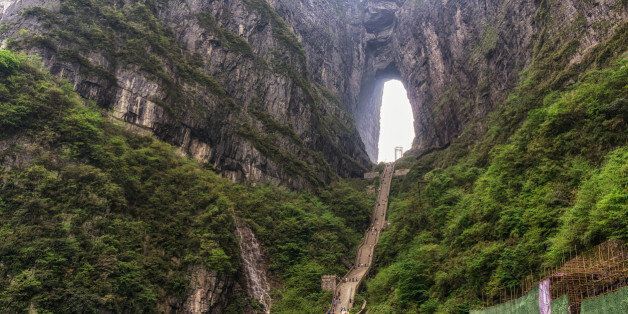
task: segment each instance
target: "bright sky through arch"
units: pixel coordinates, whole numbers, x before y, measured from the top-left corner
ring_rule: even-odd
[[[401,82],[397,80],[392,80],[385,83],[384,88],[380,118],[380,126],[379,151],[378,162],[387,162],[394,161],[394,153],[395,147],[400,146],[404,148],[404,152],[410,148],[415,137],[412,112],[405,88]]]

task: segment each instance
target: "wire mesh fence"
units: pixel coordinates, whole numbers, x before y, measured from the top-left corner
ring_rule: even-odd
[[[505,313],[512,314],[518,314],[539,313],[539,305],[538,301],[539,291],[538,289],[533,289],[526,294],[516,299],[487,308],[479,310],[471,311],[471,314],[501,314]]]
[[[624,287],[616,291],[588,299],[583,300],[581,307],[581,313],[586,314],[605,314],[628,313],[628,287]]]

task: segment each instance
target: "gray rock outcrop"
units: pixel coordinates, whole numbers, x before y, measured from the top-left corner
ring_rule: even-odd
[[[71,11],[71,1],[48,0],[20,0],[9,8],[1,20],[7,27],[1,37],[17,48],[40,54],[51,71],[67,78],[81,94],[112,110],[113,117],[153,131],[157,136],[181,148],[182,152],[209,164],[231,179],[283,183],[297,188],[329,182],[335,175],[360,177],[378,156],[379,114],[383,84],[388,79],[400,79],[406,86],[414,114],[415,130],[414,152],[419,153],[448,145],[467,126],[484,118],[502,101],[517,82],[520,73],[530,61],[535,37],[551,28],[550,32],[558,33],[566,27],[587,27],[586,37],[578,39],[578,51],[585,51],[613,33],[613,28],[626,20],[626,5],[619,0],[579,1],[424,0],[420,1],[388,0],[245,0],[223,1],[172,0],[148,7],[145,19],[152,22],[167,46],[148,42],[149,47],[135,47],[134,56],[121,57],[131,37],[116,25],[127,21],[107,21],[108,15],[102,14],[103,30],[115,33],[110,43],[116,47],[85,46],[92,38],[80,38],[90,33],[75,26],[76,38],[57,34],[93,12]],[[128,0],[116,10],[133,23],[133,10],[139,11],[137,2]],[[58,15],[54,19],[32,7],[42,7]],[[129,23],[132,32],[146,31]],[[542,21],[540,11],[547,11]]]
[[[3,10],[1,39],[5,47],[39,55],[51,72],[67,79],[82,96],[107,109],[111,118],[144,130],[180,148],[181,152],[207,164],[234,181],[271,182],[300,188],[326,184],[336,177],[361,177],[378,155],[379,115],[384,81],[399,78],[407,89],[415,121],[414,155],[447,146],[466,130],[485,132],[484,119],[504,101],[538,50],[572,49],[568,66],[578,65],[585,52],[614,34],[626,31],[627,12],[626,1],[618,0],[360,0],[178,0],[145,2],[137,1],[83,1],[91,5],[78,8],[73,0],[21,0],[11,3],[0,1]],[[200,268],[193,272],[193,291],[185,303],[186,312],[221,311],[233,280],[218,278]],[[247,290],[264,305],[270,305],[267,279],[254,281],[259,287]],[[249,257],[258,258],[262,251],[253,248]]]

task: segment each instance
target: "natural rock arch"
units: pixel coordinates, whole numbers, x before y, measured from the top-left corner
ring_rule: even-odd
[[[418,155],[448,145],[472,122],[484,118],[517,82],[519,72],[529,58],[529,49],[533,34],[531,17],[536,9],[535,5],[528,3],[519,6],[498,1],[486,1],[481,7],[470,1],[417,1],[395,0],[366,0],[361,5],[362,41],[357,48],[364,57],[362,64],[359,95],[353,113],[357,128],[371,161],[376,161],[378,151],[379,115],[382,102],[382,90],[384,82],[393,79],[401,81],[406,89],[413,113],[415,138],[411,152]],[[509,36],[502,36],[499,32],[507,32]],[[499,30],[495,28],[495,24],[500,26]]]
[[[382,98],[385,83],[390,80],[402,80],[399,74],[395,67],[389,67],[377,73],[363,82],[359,98],[358,109],[355,113],[356,126],[365,146],[368,155],[372,162],[377,162],[379,149],[378,145],[380,133],[380,115],[382,104]]]
[[[95,45],[81,56],[103,70],[106,75],[99,77],[78,62],[61,58],[55,50],[36,41],[21,50],[40,55],[52,72],[72,82],[80,94],[108,108],[115,108],[123,120],[152,130],[159,138],[180,147],[183,152],[211,165],[219,172],[235,181],[276,182],[298,188],[328,183],[335,177],[361,177],[376,157],[383,81],[397,78],[405,85],[414,115],[415,139],[412,152],[418,154],[446,146],[465,129],[465,137],[483,133],[486,124],[482,120],[500,104],[516,84],[520,73],[529,63],[535,37],[556,30],[564,21],[613,24],[626,18],[623,11],[609,15],[618,0],[587,4],[574,0],[557,1],[452,0],[262,0],[190,1],[162,1],[150,13],[174,35],[169,49],[151,49],[171,82],[190,81],[185,84],[176,84],[175,94],[184,95],[186,102],[167,95],[174,90],[153,73],[153,67],[122,62],[113,53],[110,58],[98,52]],[[36,14],[22,15],[21,10],[37,6],[57,11],[59,2],[55,0],[18,1],[0,16],[1,22],[11,24],[0,40],[19,34],[24,25],[28,25],[30,34],[42,34],[45,39],[54,28],[43,27]],[[180,74],[170,60],[189,60],[189,64],[201,62],[202,66],[194,66],[203,76]],[[607,32],[593,29],[578,51],[583,51],[602,40]],[[80,36],[59,36],[57,45],[65,47],[73,43],[82,51]],[[177,110],[175,115],[162,114],[160,110],[144,110],[165,100],[171,100],[168,108]],[[539,22],[539,12],[558,12],[551,20]],[[198,19],[199,12],[215,21],[207,25]],[[216,84],[206,84],[194,78],[212,77]],[[275,132],[271,139],[265,129],[274,127],[284,132]],[[186,104],[195,104],[203,110],[190,110]],[[107,31],[119,34],[114,26]],[[583,56],[575,54],[572,62]]]
[[[393,42],[397,19],[396,15],[400,5],[397,1],[368,1],[365,5],[363,14],[364,41],[360,47],[365,58],[363,74],[358,99],[357,107],[354,113],[357,128],[371,161],[376,162],[378,157],[378,144],[380,132],[380,116],[384,83],[389,80],[396,79],[406,85],[402,78],[395,60],[396,55]]]
[[[417,3],[400,0],[365,1],[362,15],[363,41],[359,48],[365,57],[357,105],[353,113],[357,128],[371,161],[376,162],[378,155],[378,144],[380,132],[380,115],[384,83],[390,80],[400,80],[406,89],[412,109],[415,133],[413,148],[418,153],[437,147],[445,146],[454,134],[458,133],[458,128],[437,131],[437,128],[458,125],[455,113],[451,111],[443,113],[443,119],[455,123],[444,123],[439,126],[435,125],[430,107],[433,103],[434,89],[442,88],[444,81],[445,61],[442,54],[442,44],[434,33],[434,26],[428,23],[425,31],[419,34],[408,30],[414,29],[415,19],[408,21],[407,15],[415,9]],[[418,51],[416,55],[411,54]]]

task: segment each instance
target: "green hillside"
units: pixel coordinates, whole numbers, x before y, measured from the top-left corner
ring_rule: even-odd
[[[190,268],[199,265],[215,273],[227,283],[237,281],[241,270],[234,220],[237,216],[250,224],[267,250],[270,272],[277,282],[276,307],[323,308],[330,296],[320,291],[320,275],[344,272],[352,256],[344,254],[359,242],[361,230],[365,228],[373,199],[365,193],[364,182],[341,181],[319,191],[296,193],[280,187],[238,185],[221,178],[205,166],[180,156],[175,148],[152,138],[135,135],[108,120],[96,107],[77,96],[69,85],[49,75],[34,58],[3,50],[0,54],[0,160],[0,262],[0,312],[21,312],[31,308],[54,313],[82,311],[154,312],[162,301],[172,297],[182,302],[189,291]],[[228,299],[227,311],[237,313],[247,306],[255,306],[242,291],[235,291]]]
[[[379,272],[369,281],[365,296],[369,303],[369,309],[376,313],[441,312],[466,312],[487,297],[498,299],[501,291],[516,288],[527,275],[539,275],[545,266],[556,266],[567,254],[589,248],[607,239],[628,239],[628,59],[617,47],[626,42],[626,33],[620,30],[615,37],[588,55],[583,68],[571,69],[566,65],[569,55],[540,55],[523,75],[520,85],[488,122],[488,131],[477,140],[469,141],[470,135],[464,134],[446,149],[431,153],[418,159],[407,158],[399,163],[412,168],[410,175],[396,183],[390,213],[391,227],[384,233],[378,253]],[[558,63],[549,68],[547,60]]]

